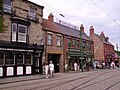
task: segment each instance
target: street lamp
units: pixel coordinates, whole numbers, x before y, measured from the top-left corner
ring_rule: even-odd
[[[80,61],[81,65],[80,63],[81,67],[81,71],[83,72],[83,48],[82,35],[82,30],[80,28]]]

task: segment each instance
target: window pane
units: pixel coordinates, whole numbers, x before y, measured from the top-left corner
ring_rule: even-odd
[[[71,40],[72,39],[68,38],[68,46],[71,46]]]
[[[27,26],[21,25],[19,23],[18,28],[19,26],[18,37],[18,42],[26,42],[27,34]]]
[[[19,26],[19,33],[26,33],[26,28],[27,30],[26,26],[20,25]]]
[[[52,45],[52,34],[48,34],[48,40],[47,41],[48,45]]]
[[[14,54],[11,52],[7,52],[5,55],[5,64],[8,65],[13,65],[14,63]]]
[[[18,53],[14,56],[16,57],[16,61],[15,61],[17,65],[19,65],[23,64],[23,54],[22,53]]]
[[[61,36],[57,36],[57,46],[61,46]]]
[[[12,25],[12,31],[15,32],[17,31],[17,25],[18,24],[14,23]]]
[[[25,64],[32,64],[32,54],[30,53],[25,53]]]
[[[30,8],[30,15],[35,15],[35,10],[32,8]]]
[[[4,55],[1,51],[0,53],[0,65],[3,65],[3,61]]]

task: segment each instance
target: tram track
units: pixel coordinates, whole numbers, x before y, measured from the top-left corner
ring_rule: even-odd
[[[66,80],[69,78],[63,77],[65,78],[60,78],[56,79],[58,78],[54,79],[55,78],[48,80],[51,82],[49,83],[48,83],[44,85],[45,84],[41,85],[41,83],[45,83],[49,81],[47,80],[43,81],[39,81],[39,78],[36,82],[32,83],[28,83],[27,85],[27,83],[23,85],[24,84],[19,85],[15,85],[1,88],[0,89],[5,89],[12,88],[23,87],[29,85],[27,86],[32,85],[36,85],[37,83],[38,87],[28,88],[30,89],[24,89],[26,90],[30,90],[37,89],[46,90],[51,89],[56,87],[61,86],[67,83],[73,82],[77,80],[81,80],[82,79],[93,75],[96,74],[97,76],[79,85],[84,85],[84,84],[93,80],[96,79],[96,78],[101,76],[107,73],[110,73],[112,71],[103,71],[105,72],[100,73],[102,72],[95,73],[97,72],[89,73],[91,74],[85,73],[89,75],[85,76],[83,76],[78,78],[74,78],[70,80]],[[70,90],[76,89],[75,88],[75,87],[71,89]],[[62,79],[64,81],[58,81]],[[46,89],[41,89],[44,88]],[[57,81],[59,82],[56,82]]]

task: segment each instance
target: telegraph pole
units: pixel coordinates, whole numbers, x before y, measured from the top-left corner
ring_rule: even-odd
[[[82,30],[80,28],[80,61],[81,65],[80,63],[81,67],[81,71],[83,72],[83,48],[82,35]]]

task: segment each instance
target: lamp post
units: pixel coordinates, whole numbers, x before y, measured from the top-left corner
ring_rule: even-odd
[[[83,48],[82,35],[82,30],[80,28],[80,61],[81,65],[80,63],[81,67],[81,71],[83,72]]]

